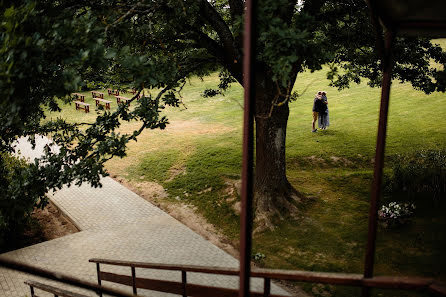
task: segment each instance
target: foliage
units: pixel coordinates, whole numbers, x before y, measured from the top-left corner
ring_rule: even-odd
[[[416,208],[415,204],[391,202],[386,205],[382,205],[378,213],[379,220],[383,223],[385,227],[391,227],[396,225],[400,225],[405,223],[407,218],[411,217],[413,215]]]
[[[418,197],[430,198],[436,200],[444,200],[446,192],[446,152],[443,150],[422,150],[409,154],[400,154],[395,157],[392,168],[392,175],[386,179],[386,195],[399,197],[404,201],[412,201]]]
[[[15,238],[21,234],[25,226],[28,222],[31,214],[35,207],[43,208],[47,204],[46,189],[37,179],[33,178],[35,174],[38,174],[36,165],[32,164],[28,165],[25,161],[12,156],[7,153],[0,153],[0,245],[0,249],[4,248],[6,244],[11,245]]]
[[[59,189],[63,184],[89,182],[96,186],[100,185],[100,176],[107,174],[102,165],[113,156],[125,157],[128,142],[134,140],[145,129],[163,129],[169,121],[158,114],[167,106],[178,106],[181,101],[180,93],[187,79],[194,75],[203,76],[222,68],[221,82],[217,92],[208,91],[208,95],[220,94],[235,80],[241,84],[243,58],[242,37],[244,2],[239,0],[226,1],[184,0],[139,1],[135,0],[89,1],[40,1],[0,1],[0,120],[0,152],[12,151],[12,144],[18,136],[40,134],[50,136],[61,152],[55,155],[49,148],[45,153],[35,176],[49,189]],[[297,75],[307,70],[316,71],[328,62],[332,67],[329,77],[338,88],[343,88],[365,76],[374,85],[379,81],[380,65],[374,48],[372,31],[368,22],[368,10],[364,1],[317,1],[263,0],[258,3],[258,35],[256,63],[256,75],[266,80],[265,89],[266,101],[261,104],[274,117],[273,108],[287,109]],[[131,110],[124,105],[112,112],[101,112],[94,122],[71,124],[60,118],[45,122],[45,108],[54,111],[60,110],[58,97],[69,103],[72,92],[99,86],[121,87],[125,85],[138,89],[159,90],[158,94],[150,95],[139,101],[137,107]],[[424,39],[398,38],[396,42],[396,66],[395,77],[426,92],[444,91],[444,69],[430,66],[431,60],[439,65],[445,65],[445,52]],[[130,133],[122,134],[117,132],[123,122],[140,121],[140,126]]]
[[[224,91],[226,91],[230,86],[230,84],[236,82],[236,80],[226,71],[221,71],[219,74],[220,82],[217,89],[205,89],[203,92],[203,97],[207,98],[208,97],[213,97],[217,95],[224,95]]]
[[[261,253],[257,252],[259,253],[254,253],[252,256],[253,260],[257,262],[260,262],[266,258],[266,255],[262,253]]]
[[[362,273],[367,229],[370,191],[373,175],[373,163],[379,107],[380,89],[368,87],[365,82],[340,91],[328,86],[328,81],[324,79],[328,66],[319,71],[303,73],[300,77],[301,86],[295,89],[303,95],[291,105],[287,136],[287,174],[291,183],[307,196],[316,197],[313,203],[303,208],[297,220],[283,220],[274,231],[257,234],[253,237],[253,253],[264,253],[266,258],[260,262],[261,266],[280,269],[302,269],[316,271],[335,271],[349,273]],[[170,119],[172,127],[165,131],[155,130],[147,131],[135,142],[129,143],[129,155],[123,159],[114,158],[105,164],[110,173],[126,180],[149,197],[153,197],[150,182],[159,182],[169,197],[155,200],[166,207],[186,204],[200,214],[226,236],[237,248],[239,237],[239,217],[232,206],[240,200],[227,195],[234,189],[227,182],[240,180],[243,110],[237,103],[243,102],[243,88],[235,84],[224,95],[206,99],[200,95],[203,88],[214,89],[219,85],[218,72],[202,79],[194,76],[183,88],[183,101],[188,109],[167,108],[162,112]],[[417,213],[404,228],[379,230],[378,234],[376,274],[382,275],[445,276],[445,230],[444,209],[424,207],[417,202]],[[407,84],[393,84],[386,149],[387,158],[417,149],[433,149],[446,146],[446,109],[437,109],[444,103],[443,93],[426,95]],[[308,84],[314,90],[327,90],[333,121],[330,129],[316,135],[311,133],[311,110],[314,92],[301,92]],[[94,113],[73,113],[73,106],[65,105],[61,115],[73,122],[94,120]],[[360,296],[360,290],[334,285],[331,296]],[[130,131],[137,123],[123,123],[121,130]],[[403,296],[393,292],[382,295]],[[309,284],[309,293],[315,284]],[[386,167],[391,164],[386,158]],[[91,98],[85,99],[94,104]]]

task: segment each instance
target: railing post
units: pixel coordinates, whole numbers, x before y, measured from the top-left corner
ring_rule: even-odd
[[[131,266],[132,279],[133,293],[135,295],[137,294],[136,279],[136,274],[135,267],[133,266]]]
[[[377,229],[378,211],[380,200],[382,179],[385,153],[385,144],[387,129],[388,112],[389,104],[392,74],[392,50],[394,37],[393,32],[389,29],[385,32],[384,47],[381,59],[383,67],[383,73],[381,91],[381,100],[375,157],[374,172],[374,176],[371,191],[371,196],[369,214],[368,238],[366,250],[364,269],[364,278],[369,278],[373,277],[375,254]],[[370,288],[366,287],[363,287],[362,292],[362,297],[370,297]]]
[[[182,270],[181,273],[182,271],[182,285],[183,293],[183,297],[187,297],[186,287],[187,281],[186,271]]]
[[[241,196],[240,233],[240,258],[239,287],[239,297],[250,297],[250,292],[251,258],[253,206],[253,183],[254,153],[254,133],[255,95],[255,70],[256,56],[255,52],[256,44],[256,9],[257,0],[245,0],[245,20],[243,50],[244,50],[243,63],[244,110],[243,131],[242,181]]]
[[[99,286],[101,286],[101,282],[100,269],[100,263],[96,263],[98,283]],[[98,295],[101,297],[102,297],[102,292],[98,292]]]
[[[262,296],[266,297],[269,297],[271,292],[271,279],[266,277],[264,279],[264,295]]]

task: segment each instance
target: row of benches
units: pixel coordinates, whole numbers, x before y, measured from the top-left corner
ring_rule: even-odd
[[[92,97],[95,98],[99,98],[104,99],[104,93],[96,91],[92,91]],[[108,89],[108,95],[111,96],[119,96],[120,94],[121,93],[117,90]],[[73,93],[72,95],[79,99],[80,101],[84,102],[86,96],[80,93]],[[137,90],[133,89],[128,91],[133,95],[137,93]],[[139,99],[140,97],[141,96],[136,97]]]
[[[83,95],[79,93],[74,93],[72,94],[76,99],[75,104],[76,110],[80,110],[78,109],[84,110],[87,114],[90,110],[90,107],[89,109],[90,104],[86,103],[85,102],[85,95]],[[94,91],[92,91],[92,96],[96,103],[96,107],[97,106],[101,105],[106,107],[105,108],[109,110],[111,101],[107,100],[104,99],[104,94],[100,92]],[[115,95],[118,104],[122,102],[130,105],[130,101],[131,99],[126,97]],[[137,99],[140,99],[140,96],[138,96]],[[119,95],[119,91],[115,91],[118,93]]]
[[[118,96],[120,95],[120,91],[119,90],[109,89],[111,88],[107,89],[109,95],[112,96],[110,95]],[[134,95],[135,93],[136,95],[137,91],[136,89],[131,89],[127,91]],[[124,92],[125,94],[125,91]]]
[[[93,98],[97,98],[104,99],[104,93],[96,91],[92,91],[91,93]],[[77,101],[85,102],[85,95],[78,93],[74,93],[72,95],[77,99],[79,100]],[[107,89],[109,97],[110,96],[119,96],[120,94],[119,90]],[[137,93],[137,91],[136,89],[132,89],[128,91],[133,95]],[[138,96],[137,99],[140,99],[140,96]]]
[[[120,91],[118,90],[108,88],[107,91],[109,96],[118,96],[120,95]],[[94,91],[92,93],[94,99],[96,95],[97,96],[102,99],[103,99],[104,94],[100,92]],[[137,90],[136,89],[132,89],[127,91],[131,93],[132,94],[136,94],[137,92]],[[124,92],[125,94],[125,91]]]

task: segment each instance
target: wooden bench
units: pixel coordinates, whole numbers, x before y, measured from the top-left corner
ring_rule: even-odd
[[[81,109],[83,109],[87,114],[90,110],[89,109],[90,104],[79,101],[75,101],[75,104],[76,110]]]
[[[50,293],[55,295],[53,296],[64,297],[88,297],[88,296],[77,293],[76,293],[58,288],[48,285],[40,283],[35,281],[29,280],[28,280],[24,282],[25,284],[30,286],[31,296],[32,297],[37,297],[39,296],[35,294],[35,288]]]
[[[121,103],[122,100],[123,102],[124,103],[128,103],[130,106],[130,101],[131,99],[126,97],[120,96],[115,96],[117,100],[118,105],[120,103]]]
[[[78,93],[74,93],[71,95],[75,98],[73,99],[77,99],[78,101],[85,102],[85,95]]]
[[[119,90],[109,89],[111,88],[107,89],[108,93],[109,96],[113,95],[115,96],[119,96],[120,92],[119,94]]]
[[[100,98],[94,98],[94,99],[96,102],[96,106],[103,105],[105,105],[105,108],[109,110],[110,110],[110,105],[111,101],[102,99]]]
[[[95,98],[99,98],[104,99],[104,93],[99,92],[95,91],[90,92],[92,93],[92,97]]]
[[[134,95],[139,91],[135,89],[131,89],[127,91],[133,95]],[[139,100],[141,98],[141,94],[138,94],[137,98],[135,99]]]

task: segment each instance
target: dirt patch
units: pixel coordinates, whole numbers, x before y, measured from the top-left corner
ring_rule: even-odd
[[[186,174],[186,167],[184,166],[182,166],[178,168],[176,167],[171,167],[168,171],[169,178],[165,181],[168,182],[173,181],[175,178],[176,177],[181,174],[184,175]]]
[[[232,208],[237,215],[240,215],[241,211],[241,202],[239,198],[241,194],[241,180],[225,179],[225,186],[224,191],[226,198],[226,202],[231,203],[232,203]]]
[[[144,196],[151,196],[153,200],[154,199],[161,199],[169,197],[167,193],[161,185],[155,182],[150,182],[144,181],[146,182],[137,182],[133,184],[133,189],[138,193],[144,193]],[[118,181],[123,184],[127,186],[129,183],[124,179],[119,179]]]
[[[234,200],[241,195],[241,179],[234,180],[232,179],[225,178],[225,194],[230,197],[231,200]]]
[[[239,201],[235,202],[232,206],[232,208],[237,215],[240,215],[241,213],[241,203],[242,202]]]
[[[345,166],[349,166],[353,165],[353,162],[345,158],[341,157],[331,156],[330,158],[332,162],[336,165],[340,164],[341,165]]]
[[[28,224],[24,228],[23,233],[19,234],[15,233],[14,238],[9,238],[5,245],[0,248],[0,253],[23,248],[29,246],[75,233],[79,231],[75,225],[66,217],[63,214],[51,201],[44,210],[39,209],[35,210],[31,215],[31,219]]]
[[[60,210],[60,209],[51,202],[44,210],[38,209],[33,212],[32,216],[38,223],[41,229],[41,241],[45,241],[54,239],[78,232],[79,230]]]
[[[320,166],[325,165],[325,160],[322,158],[318,157],[314,155],[304,158],[311,164],[314,165],[318,165]]]
[[[199,195],[200,195],[204,193],[206,193],[212,191],[213,188],[211,187],[209,187],[205,189],[196,193]]]

